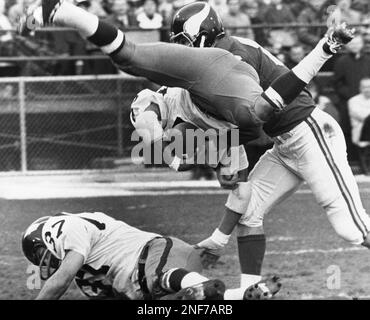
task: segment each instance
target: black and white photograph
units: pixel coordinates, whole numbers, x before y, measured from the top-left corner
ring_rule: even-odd
[[[286,301],[370,300],[370,1],[364,0],[0,0],[0,300],[52,300],[77,301],[120,300],[137,319],[179,319],[183,316],[232,319],[256,300]]]

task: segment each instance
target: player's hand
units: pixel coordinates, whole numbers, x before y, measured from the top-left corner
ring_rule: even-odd
[[[233,190],[237,187],[239,182],[246,182],[248,177],[248,170],[246,169],[238,172],[233,175],[228,175],[222,174],[222,169],[219,167],[216,172],[217,174],[217,178],[219,182],[221,187],[228,190]]]
[[[221,256],[223,253],[225,246],[223,244],[213,241],[212,236],[200,242],[195,245],[194,246],[195,249],[204,249],[209,253],[216,256]]]
[[[209,252],[208,250],[204,249],[199,249],[201,250],[200,254],[202,266],[205,269],[215,268],[220,257],[219,255],[216,255]]]
[[[211,236],[195,245],[194,246],[195,249],[204,249],[207,253],[218,257],[222,255],[227,244],[231,236],[232,235],[227,235],[222,232],[217,228],[212,234]]]
[[[238,174],[230,175],[220,175],[218,171],[217,172],[217,177],[221,187],[224,189],[230,190],[234,190],[236,188],[239,181],[239,177]]]

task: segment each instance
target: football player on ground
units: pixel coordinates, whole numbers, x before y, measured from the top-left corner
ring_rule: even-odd
[[[333,28],[305,58],[291,71],[287,70],[276,78],[265,91],[259,84],[261,80],[255,68],[225,50],[217,48],[192,48],[175,44],[159,43],[137,45],[127,40],[123,32],[102,21],[96,16],[65,1],[51,0],[42,0],[42,7],[37,7],[29,17],[25,17],[21,30],[30,26],[30,19],[34,19],[41,25],[56,25],[74,28],[90,41],[101,48],[124,71],[139,76],[143,76],[161,85],[188,89],[194,104],[206,114],[233,124],[252,137],[257,139],[261,125],[270,122],[282,125],[282,131],[278,131],[276,139],[286,149],[286,143],[299,139],[308,147],[300,169],[304,169],[302,175],[310,184],[312,177],[322,178],[328,174],[323,170],[333,169],[333,177],[312,188],[320,196],[320,188],[325,185],[325,191],[334,190],[324,200],[317,198],[326,208],[331,206],[324,201],[337,197],[334,206],[338,208],[338,196],[331,194],[339,190],[325,184],[337,179],[337,172],[331,159],[326,162],[325,158],[329,152],[325,138],[334,137],[337,142],[335,159],[339,158],[342,171],[346,171],[347,185],[355,184],[352,174],[347,171],[348,163],[342,151],[346,148],[342,144],[340,128],[316,108],[299,107],[297,113],[305,113],[308,117],[283,127],[280,119],[280,112],[287,108],[296,97],[312,79],[328,59],[353,38],[352,31],[342,26]],[[273,191],[277,190],[285,196],[296,188],[302,177],[286,169],[277,153],[277,143],[275,151],[267,154],[269,167],[261,173],[268,176],[275,188],[266,191]],[[351,238],[354,234],[356,238],[350,240],[358,242],[360,233],[362,241],[365,230],[357,231],[357,227],[364,229],[363,222],[363,214],[352,214],[354,208],[353,197],[358,204],[358,199],[350,195],[352,202],[343,210],[342,201],[340,214],[332,214],[330,218],[340,216],[339,222],[334,225],[340,234],[350,228]],[[226,225],[232,226],[239,221],[240,215],[245,213],[251,196],[249,191],[250,185],[241,184],[230,197],[228,213],[234,220]],[[201,14],[187,24],[196,36],[202,20],[207,17],[209,10],[202,10]],[[135,120],[146,122],[158,121],[156,112],[144,112]],[[226,242],[229,236],[229,230],[217,230],[215,237],[217,241]],[[340,199],[347,202],[348,192],[342,197],[343,183],[341,181]],[[299,143],[293,143],[290,152],[302,152],[302,149],[293,150]],[[311,162],[319,165],[315,172],[307,173],[312,170]],[[277,175],[267,173],[276,167],[280,168]],[[275,203],[275,196],[268,194],[268,201]],[[325,127],[330,134],[323,135],[322,128],[327,123]],[[306,156],[317,160],[306,161]],[[308,129],[303,134],[299,129]],[[294,134],[294,139],[286,139]],[[259,46],[256,50],[263,51]]]
[[[114,219],[103,213],[97,212],[92,213],[87,212],[78,214],[62,213],[53,216],[47,216],[38,219],[29,226],[22,237],[22,247],[24,254],[31,263],[40,267],[40,277],[46,281],[37,298],[38,299],[59,299],[67,290],[73,280],[85,295],[92,299],[133,299],[137,300],[148,299],[187,300],[246,300],[269,299],[279,291],[281,285],[277,277],[272,277],[258,284],[247,289],[233,289],[225,290],[225,284],[220,280],[211,280],[201,275],[202,267],[199,252],[190,245],[176,238],[162,236],[156,233],[144,232],[125,223]]]
[[[263,228],[263,218],[272,208],[295,192],[305,180],[309,186],[317,201],[325,210],[332,225],[339,236],[351,243],[370,247],[370,219],[363,207],[356,182],[347,160],[346,147],[341,128],[333,118],[316,107],[309,93],[305,90],[282,111],[273,115],[263,126],[264,131],[275,141],[273,149],[266,152],[251,172],[247,183],[240,183],[230,195],[226,205],[226,213],[222,221],[211,237],[199,243],[197,247],[208,248],[214,253],[221,252],[227,242],[234,227],[238,225],[238,248],[242,274],[241,279],[241,286],[248,286],[261,279],[260,274],[266,246],[266,241]],[[225,34],[220,20],[210,6],[201,2],[186,5],[176,13],[172,27],[173,34],[172,39],[176,42],[193,46],[208,46],[225,49],[237,56],[257,72],[261,87],[269,91],[268,87],[283,74],[289,74],[289,70],[282,63],[253,41],[229,36]]]

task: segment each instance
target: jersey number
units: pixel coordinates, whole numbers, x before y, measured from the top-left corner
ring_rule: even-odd
[[[53,238],[50,231],[49,231],[45,233],[45,240],[50,244],[53,246],[54,252],[56,252],[55,240]],[[57,239],[61,236],[62,232],[62,226],[64,225],[65,221],[66,220],[61,220],[52,225],[53,230],[57,225],[59,225],[56,236]]]
[[[56,235],[56,239],[58,239],[62,234],[62,228],[65,222],[65,220],[59,220],[61,221],[57,221],[56,223],[52,225],[52,229],[56,228],[58,226],[57,232]],[[81,217],[79,217],[91,223],[100,230],[105,230],[105,224],[92,219]],[[55,240],[54,239],[50,231],[46,231],[48,232],[45,232],[45,240],[50,244],[53,246],[54,252],[56,252]]]

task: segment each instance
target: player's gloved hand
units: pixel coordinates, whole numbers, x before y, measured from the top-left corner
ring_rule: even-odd
[[[218,256],[222,255],[223,251],[229,240],[231,235],[227,235],[223,233],[217,228],[210,237],[202,241],[195,245],[194,246],[195,249],[204,249],[211,254]]]

